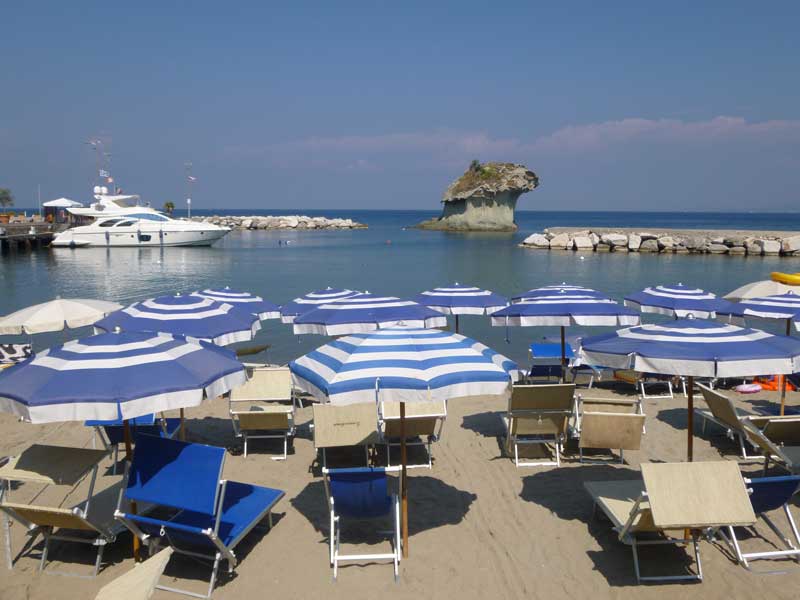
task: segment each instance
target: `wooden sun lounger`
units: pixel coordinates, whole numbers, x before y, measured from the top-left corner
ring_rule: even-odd
[[[432,443],[440,440],[447,413],[446,400],[435,401],[407,402],[405,406],[405,435],[408,445],[426,446],[428,463],[418,464],[411,464],[406,468],[414,468],[421,467],[432,468]],[[400,446],[400,403],[393,401],[380,401],[380,420],[382,427],[382,435],[387,454],[387,466],[391,468],[391,446]]]
[[[143,562],[135,565],[132,569],[104,586],[95,597],[95,600],[149,600],[153,594],[164,570],[172,555],[173,550],[170,546],[161,550]]]
[[[509,400],[508,411],[504,419],[506,431],[506,450],[509,455],[513,454],[516,466],[560,466],[562,446],[566,438],[569,422],[575,412],[575,384],[551,384],[549,385],[530,385],[514,386]],[[551,442],[554,447],[555,460],[519,462],[519,446],[529,444],[546,444]]]
[[[323,466],[327,466],[326,459],[326,449],[357,446],[364,446],[368,464],[369,447],[381,442],[379,430],[377,405],[370,403],[359,403],[347,405],[315,404],[312,406],[314,427],[314,448],[322,454]]]
[[[702,580],[703,576],[698,544],[700,532],[708,528],[728,526],[748,526],[754,524],[756,518],[737,464],[732,462],[697,462],[693,463],[646,463],[642,465],[642,481],[585,482],[585,486],[595,503],[610,520],[620,540],[632,547],[635,574],[638,582],[655,581]],[[697,573],[660,576],[642,576],[640,572],[638,547],[656,544],[692,544],[695,555]],[[691,530],[691,538],[675,537],[669,532],[680,532]]]
[[[619,450],[619,462],[624,464],[624,450],[638,451],[640,449],[645,419],[645,415],[640,414],[605,412],[585,412],[582,416],[582,425],[579,442],[579,461],[584,462],[584,449],[606,448]]]

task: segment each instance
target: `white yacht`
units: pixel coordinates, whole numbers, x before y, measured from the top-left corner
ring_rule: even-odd
[[[226,235],[231,229],[207,223],[186,221],[173,218],[142,203],[138,195],[113,195],[104,187],[98,186],[94,189],[96,202],[87,208],[77,207],[65,209],[80,222],[89,222],[71,228],[56,235],[50,245],[54,247],[170,246],[209,246]]]

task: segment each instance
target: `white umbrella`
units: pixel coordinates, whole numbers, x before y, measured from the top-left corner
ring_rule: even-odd
[[[773,280],[762,280],[749,283],[734,290],[727,294],[724,298],[733,302],[740,301],[746,299],[785,294],[789,292],[793,292],[797,293],[800,289],[798,286],[787,285]]]
[[[91,299],[63,299],[57,296],[54,300],[25,308],[0,318],[0,334],[5,335],[31,334],[60,331],[66,327],[75,328],[91,325],[111,313],[123,307],[116,303]]]

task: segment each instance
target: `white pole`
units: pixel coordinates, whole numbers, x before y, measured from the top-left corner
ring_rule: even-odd
[[[42,216],[41,197],[41,188],[40,184],[37,184],[38,207],[39,216],[41,217]]]
[[[191,198],[187,198],[186,203],[187,201],[188,218],[191,219]]]

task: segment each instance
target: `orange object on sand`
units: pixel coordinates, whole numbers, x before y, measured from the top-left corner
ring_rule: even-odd
[[[763,390],[768,391],[781,391],[784,377],[783,375],[776,375],[778,376],[766,377],[759,377],[754,379],[754,381],[760,384]],[[787,381],[786,386],[787,391],[796,391],[796,387],[791,382]]]

